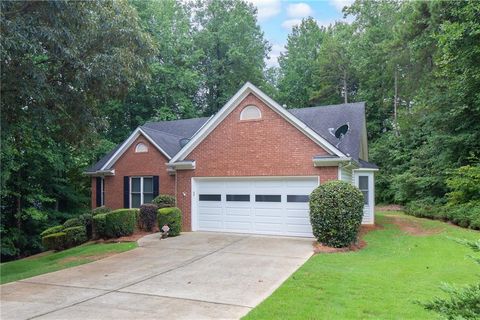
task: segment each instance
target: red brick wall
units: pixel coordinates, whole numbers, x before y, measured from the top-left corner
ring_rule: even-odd
[[[319,176],[321,183],[338,179],[338,167],[313,167],[312,156],[328,154],[328,153],[252,94],[249,94],[209,135],[185,158],[196,160],[196,170],[177,171],[177,197],[178,205],[183,213],[183,227],[185,231],[191,230],[191,177],[258,176]],[[240,121],[240,113],[244,107],[251,104],[256,105],[262,111],[262,120]]]
[[[141,135],[136,140],[117,161],[114,165],[115,172],[115,176],[107,176],[105,179],[105,205],[113,209],[123,208],[123,196],[124,192],[123,181],[124,176],[150,176],[152,175],[159,176],[159,193],[164,194],[175,194],[175,177],[168,175],[166,164],[169,160],[146,139]],[[144,153],[135,153],[135,147],[140,141],[148,146],[148,152]],[[95,176],[92,179],[92,208],[96,208],[96,185]]]

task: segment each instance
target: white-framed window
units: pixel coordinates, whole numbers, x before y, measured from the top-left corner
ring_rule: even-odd
[[[135,153],[141,153],[148,152],[148,148],[146,144],[142,142],[141,142],[137,144],[135,148]]]
[[[259,108],[253,105],[252,105],[245,107],[241,112],[240,116],[240,120],[250,120],[261,119],[262,116]]]
[[[146,203],[150,203],[153,199],[153,177],[130,177],[130,208],[139,208],[142,204]]]
[[[101,190],[100,195],[101,197],[100,201],[100,205],[103,206],[105,205],[105,179],[103,176],[100,181]]]
[[[358,175],[358,186],[364,196],[364,203],[365,205],[369,205],[369,176],[360,175],[359,177]]]

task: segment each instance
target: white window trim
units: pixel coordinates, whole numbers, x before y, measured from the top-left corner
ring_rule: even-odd
[[[153,176],[133,176],[129,178],[129,208],[132,209],[137,209],[132,206],[132,179],[136,178],[140,178],[140,206],[144,204],[144,178],[151,178],[152,180],[152,187],[153,189]],[[153,191],[155,191],[152,189],[152,197],[154,193]],[[134,193],[137,194],[137,192]]]
[[[370,206],[371,205],[370,200],[370,195],[371,191],[370,186],[370,175],[362,174],[358,174],[358,187],[362,193],[362,195],[365,190],[367,193],[367,203],[364,202],[365,207],[366,206]],[[367,189],[364,189],[360,188],[360,178],[363,177],[367,178]]]
[[[257,120],[262,119],[262,113],[260,109],[257,106],[253,105],[249,105],[245,107],[244,107],[241,112],[240,115],[240,120],[242,121]],[[257,112],[259,116],[246,118],[246,113],[250,111],[251,110],[253,110]]]
[[[135,147],[135,153],[147,153],[148,151],[148,146],[143,142],[138,142]],[[143,148],[145,149],[143,150],[137,150],[140,148],[138,147]]]

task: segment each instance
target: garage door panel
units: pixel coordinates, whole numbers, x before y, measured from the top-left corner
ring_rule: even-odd
[[[311,177],[285,178],[269,177],[265,178],[223,178],[203,180],[199,179],[196,183],[197,198],[195,202],[197,226],[199,230],[254,233],[278,235],[306,236],[311,238],[312,234],[309,218],[308,196],[318,183],[318,179]],[[204,197],[204,200],[217,199],[221,201],[200,201],[200,194],[212,194],[221,195],[221,197],[217,196]],[[290,196],[287,201],[287,195],[296,195],[295,197]]]

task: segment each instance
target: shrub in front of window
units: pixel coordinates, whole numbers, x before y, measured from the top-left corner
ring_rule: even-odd
[[[98,214],[103,214],[111,212],[113,210],[110,208],[105,206],[102,206],[98,207],[92,210],[93,217],[94,216]]]
[[[66,220],[63,225],[66,228],[81,226],[83,226],[83,222],[78,218],[73,218]]]
[[[343,181],[330,181],[320,186],[313,191],[310,196],[310,219],[314,235],[320,243],[333,247],[345,247],[356,241],[363,215],[364,197],[361,191],[356,187]]]
[[[107,213],[99,213],[101,214],[94,215],[92,220],[93,238],[97,239],[106,237],[105,228],[106,221],[106,217]]]
[[[66,234],[66,247],[71,247],[79,245],[87,241],[88,240],[85,226],[77,226],[75,227],[65,228],[63,232]]]
[[[45,249],[50,250],[55,250],[57,251],[62,250],[66,248],[66,233],[64,232],[58,232],[56,233],[50,234],[46,236],[42,237],[42,244]]]
[[[48,228],[41,233],[40,235],[42,238],[51,234],[58,233],[63,231],[65,227],[62,225],[58,225],[56,226],[55,226]]]
[[[154,198],[152,202],[153,204],[157,205],[158,208],[164,208],[175,207],[175,205],[176,201],[174,196],[165,194],[161,194]]]
[[[164,225],[168,225],[170,229],[169,236],[175,236],[179,235],[181,231],[182,219],[182,214],[180,209],[176,207],[169,208],[163,208],[158,210],[158,223],[160,231]]]
[[[90,239],[92,238],[93,230],[92,221],[93,217],[92,213],[85,213],[78,216],[78,218],[86,229],[87,238]]]
[[[106,214],[105,227],[105,233],[107,237],[114,238],[123,236],[127,236],[133,234],[136,224],[137,209],[119,209]]]
[[[139,216],[139,225],[141,229],[148,231],[152,231],[152,230],[156,223],[157,217],[157,213],[158,209],[157,205],[153,204],[144,204],[140,207]]]

